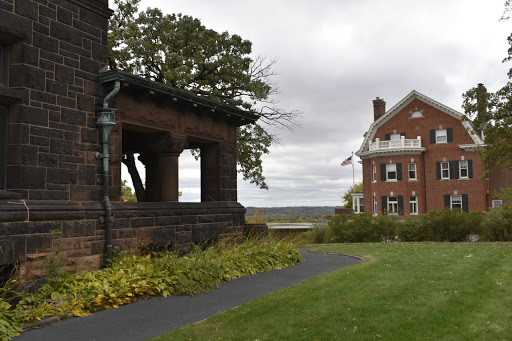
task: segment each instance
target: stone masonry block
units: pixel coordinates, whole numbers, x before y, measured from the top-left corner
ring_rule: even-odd
[[[94,236],[96,232],[95,223],[94,221],[75,221],[71,222],[63,222],[62,227],[62,238],[84,237],[85,236]]]
[[[74,45],[81,46],[83,35],[81,31],[56,21],[52,21],[50,28],[50,35],[55,38],[70,43]]]
[[[77,170],[61,169],[49,168],[47,171],[47,179],[48,183],[67,184],[76,184],[77,180]]]
[[[61,154],[72,155],[73,153],[73,142],[64,140],[52,139],[50,141],[50,152],[53,154]]]
[[[25,236],[4,236],[0,238],[0,265],[8,264],[18,262],[24,262],[26,254],[26,240]]]
[[[17,0],[15,8],[15,13],[22,16],[30,19],[33,21],[37,22],[38,20],[38,4],[30,0]]]
[[[61,119],[62,123],[65,123],[75,125],[85,126],[86,122],[86,116],[85,112],[70,109],[66,108],[63,108],[61,112]]]
[[[55,80],[70,84],[74,84],[74,79],[75,77],[73,68],[59,64],[58,63],[55,67]]]

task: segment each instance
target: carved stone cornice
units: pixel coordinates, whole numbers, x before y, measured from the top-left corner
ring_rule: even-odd
[[[159,154],[163,154],[180,155],[183,151],[189,145],[185,138],[175,136],[167,135],[152,138],[151,142],[148,145],[152,152]]]

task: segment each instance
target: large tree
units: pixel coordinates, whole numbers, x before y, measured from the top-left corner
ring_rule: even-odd
[[[466,114],[465,119],[471,120],[474,128],[475,132],[483,136],[485,145],[478,149],[483,158],[487,172],[498,167],[506,167],[512,170],[512,84],[510,80],[508,83],[496,92],[488,92],[482,84],[469,90],[463,95],[464,101],[463,106]],[[512,11],[511,0],[505,1],[505,10],[501,20],[508,20]],[[509,45],[508,56],[502,61],[505,62],[512,60],[512,33],[508,38]],[[508,77],[512,80],[512,67],[508,73]]]
[[[199,19],[179,14],[164,14],[157,8],[148,8],[144,11],[138,11],[139,0],[115,0],[115,12],[110,21],[109,34],[109,67],[126,71],[215,100],[253,112],[260,117],[257,124],[244,126],[238,129],[237,153],[239,169],[245,179],[264,189],[268,189],[263,173],[262,156],[269,153],[269,147],[277,141],[276,136],[269,132],[269,126],[292,128],[301,112],[284,110],[278,107],[274,96],[280,91],[272,80],[274,74],[272,70],[276,60],[262,56],[252,57],[252,43],[235,34],[231,35],[227,32],[219,33],[203,26]]]

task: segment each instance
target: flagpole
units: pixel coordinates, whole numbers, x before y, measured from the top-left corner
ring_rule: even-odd
[[[355,163],[353,157],[354,153],[352,152],[351,160],[352,160],[353,176],[353,184],[354,194],[355,192],[355,178],[354,163]]]

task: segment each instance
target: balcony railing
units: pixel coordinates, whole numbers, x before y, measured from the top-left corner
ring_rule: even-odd
[[[419,136],[415,139],[406,139],[403,135],[400,140],[388,140],[382,141],[378,138],[376,138],[375,142],[369,142],[369,151],[378,151],[390,150],[413,149],[422,149],[421,142],[421,137]]]

